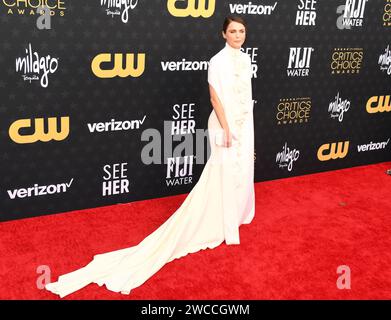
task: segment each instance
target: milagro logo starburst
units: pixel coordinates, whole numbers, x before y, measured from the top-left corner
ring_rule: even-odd
[[[123,23],[127,23],[129,20],[129,10],[131,10],[135,9],[138,4],[139,0],[101,0],[100,3],[101,7],[104,7],[107,15],[109,15],[113,18],[116,16],[120,16]]]
[[[300,155],[300,151],[294,148],[288,147],[288,145],[286,141],[280,153],[279,151],[276,155],[276,163],[278,164],[279,168],[283,169],[287,168],[287,169],[290,173],[293,169],[293,164],[298,160]]]
[[[330,113],[330,117],[333,118],[338,118],[338,122],[342,122],[344,118],[344,114],[350,109],[351,103],[348,99],[343,99],[340,97],[340,93],[338,92],[335,97],[334,101],[333,101],[329,103],[328,112]]]
[[[378,65],[379,63],[380,69],[380,70],[387,73],[387,75],[391,75],[391,53],[390,46],[388,45],[384,53],[379,56]]]
[[[30,42],[25,50],[25,56],[21,57],[17,57],[15,65],[17,73],[21,73],[23,80],[31,83],[34,81],[39,81],[42,87],[47,88],[49,83],[49,75],[50,75],[56,72],[59,66],[59,58],[52,57],[51,55],[41,56],[37,51],[33,50],[31,43]]]

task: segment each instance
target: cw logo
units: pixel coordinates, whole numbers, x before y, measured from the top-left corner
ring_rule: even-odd
[[[371,114],[371,113],[384,112],[391,112],[390,95],[385,95],[387,96],[374,96],[369,99],[366,105],[366,111]]]
[[[327,161],[331,159],[343,158],[347,155],[349,147],[349,141],[344,141],[346,142],[331,143],[331,146],[329,143],[325,144],[324,144],[318,149],[317,156],[320,161]]]
[[[114,53],[114,64],[111,69],[107,68],[107,69],[101,67],[102,63],[112,62],[112,58],[110,53],[101,53],[96,56],[92,61],[91,67],[93,72],[97,77],[102,78],[113,78],[117,76],[124,78],[129,76],[134,77],[138,77],[142,75],[145,69],[145,54],[143,53],[137,54],[137,61],[135,61],[134,54],[130,53],[126,54],[126,59],[125,68],[123,65],[123,54],[119,53]],[[137,63],[137,68],[134,67]]]
[[[205,18],[208,18],[212,16],[215,10],[215,0],[208,0],[208,7],[206,7],[205,0],[198,0],[198,6],[195,5],[196,0],[167,0],[167,7],[170,14],[176,17],[184,17],[191,16],[196,18],[201,16]],[[184,8],[177,8],[175,3],[179,2],[183,3],[183,2],[187,1],[187,6]]]
[[[36,118],[34,121],[34,133],[30,134],[26,134],[20,133],[21,129],[27,128],[31,128],[31,119],[20,119],[12,123],[9,129],[9,135],[12,140],[17,143],[22,144],[30,143],[34,143],[38,141],[47,142],[51,140],[61,141],[65,139],[69,134],[69,117],[61,117],[61,128],[60,133],[57,129],[57,117],[48,117],[48,132],[45,132],[44,122],[44,118]]]

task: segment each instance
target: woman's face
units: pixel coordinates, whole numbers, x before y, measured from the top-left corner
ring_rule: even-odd
[[[228,25],[226,32],[224,34],[224,30],[222,33],[224,38],[231,47],[238,49],[240,49],[244,42],[246,37],[246,33],[244,25],[240,23],[233,21]]]

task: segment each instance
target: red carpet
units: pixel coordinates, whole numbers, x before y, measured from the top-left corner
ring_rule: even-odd
[[[167,264],[156,274],[140,287],[133,290],[129,296],[111,292],[102,287],[92,284],[64,299],[389,299],[391,294],[391,177],[385,174],[385,170],[391,167],[391,162],[266,182],[256,183],[256,215],[252,224],[241,227],[241,246],[228,246],[224,244],[213,250],[204,250]],[[54,294],[37,288],[37,266],[46,265],[51,268],[53,282],[60,275],[74,270],[90,262],[92,255],[135,245],[164,222],[182,202],[186,195],[178,196],[35,218],[0,223],[1,242],[0,247],[0,299],[58,299]],[[337,269],[341,265],[348,265],[351,271],[351,290],[341,290],[336,287]]]

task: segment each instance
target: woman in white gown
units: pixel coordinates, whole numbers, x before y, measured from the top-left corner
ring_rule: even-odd
[[[249,56],[240,50],[246,35],[245,21],[238,17],[227,17],[224,22],[222,34],[226,42],[224,48],[211,58],[208,71],[209,88],[213,109],[208,120],[208,132],[211,149],[211,154],[198,181],[180,207],[172,214],[168,220],[136,246],[96,255],[88,265],[73,272],[60,276],[57,282],[46,284],[46,289],[63,297],[78,290],[91,283],[103,284],[111,291],[129,294],[132,289],[141,285],[168,262],[203,249],[216,247],[225,241],[227,245],[240,243],[239,234],[239,225],[251,223],[255,212],[254,185],[254,142],[253,109],[251,78],[251,61]]]

